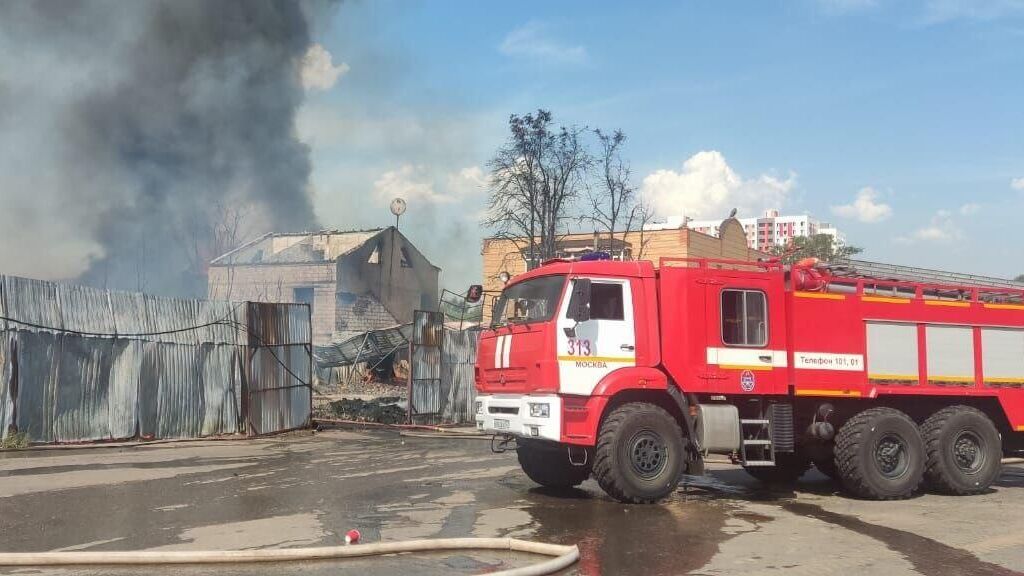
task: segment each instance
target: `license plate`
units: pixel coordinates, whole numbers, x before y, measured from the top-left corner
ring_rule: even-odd
[[[510,430],[510,421],[505,419],[494,419],[494,428],[497,430]]]

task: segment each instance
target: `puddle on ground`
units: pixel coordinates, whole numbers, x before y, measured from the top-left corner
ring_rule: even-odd
[[[952,547],[919,535],[889,527],[869,523],[854,517],[825,510],[819,506],[813,504],[797,502],[785,502],[780,505],[785,510],[796,515],[813,518],[873,538],[904,557],[914,566],[915,570],[925,576],[1022,576],[1022,573],[990,563],[981,560],[968,551]]]
[[[652,506],[622,504],[607,497],[590,481],[583,488],[566,491],[553,491],[536,487],[527,480],[516,477],[502,478],[501,484],[526,496],[525,511],[533,518],[533,540],[579,545],[582,554],[576,572],[584,575],[683,574],[703,567],[717,552],[719,543],[731,536],[723,531],[731,512],[730,504],[721,502],[689,500],[680,492],[661,504]]]
[[[727,483],[711,475],[693,475],[683,474],[680,480],[680,486],[684,493],[689,493],[694,489],[712,492],[714,493],[735,495],[740,496],[748,496],[753,492],[746,487]]]

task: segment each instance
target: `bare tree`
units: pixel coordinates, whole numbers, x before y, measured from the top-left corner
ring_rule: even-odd
[[[529,268],[556,255],[558,242],[576,200],[585,184],[592,159],[583,139],[586,128],[566,127],[553,128],[552,113],[539,109],[536,114],[512,115],[509,121],[510,137],[490,162],[490,195],[487,214],[483,223],[494,230],[497,237],[513,240],[520,251],[525,251]]]
[[[640,195],[637,200],[633,219],[633,224],[638,233],[639,248],[633,254],[633,260],[642,260],[648,243],[650,239],[646,235],[646,225],[654,220],[654,206],[647,199]]]
[[[190,274],[197,278],[206,278],[210,261],[239,247],[250,232],[249,220],[254,208],[251,204],[236,205],[217,202],[212,207],[206,219],[198,219],[189,223],[187,230],[189,236],[186,240],[188,265]],[[228,266],[228,285],[223,298],[230,299],[233,286],[235,267],[229,259]]]
[[[642,259],[649,240],[646,234],[645,226],[654,219],[653,206],[643,197],[633,185],[630,165],[622,156],[622,149],[626,141],[626,135],[619,129],[610,134],[595,128],[594,132],[600,145],[599,155],[596,161],[596,183],[587,189],[591,212],[580,220],[589,220],[597,232],[601,230],[607,231],[611,253],[618,250],[620,259],[626,259],[626,241],[634,233],[639,245],[631,246],[630,257],[634,260]]]
[[[599,155],[596,163],[599,178],[595,186],[588,187],[588,198],[592,212],[583,218],[591,221],[596,230],[603,229],[608,233],[610,252],[620,251],[620,259],[625,259],[625,237],[631,229],[638,214],[639,206],[636,201],[636,194],[631,182],[631,169],[628,163],[622,159],[621,150],[626,140],[625,134],[619,129],[610,134],[595,128],[594,132],[600,145]],[[617,235],[621,231],[621,240],[617,243]]]

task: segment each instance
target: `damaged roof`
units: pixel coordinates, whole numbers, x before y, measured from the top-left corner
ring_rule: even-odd
[[[346,231],[322,231],[310,233],[269,233],[215,259],[211,262],[212,266],[244,265],[249,264],[292,264],[301,263],[332,262],[364,245],[368,241],[381,233],[383,229],[377,229]]]

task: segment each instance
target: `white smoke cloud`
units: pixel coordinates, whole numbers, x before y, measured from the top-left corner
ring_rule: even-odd
[[[646,176],[642,183],[642,194],[653,206],[657,217],[684,216],[692,218],[714,218],[725,217],[732,208],[737,208],[740,216],[758,215],[767,209],[783,207],[796,183],[797,176],[792,172],[784,179],[768,174],[763,174],[753,178],[744,178],[730,167],[722,153],[715,150],[697,152],[683,163],[681,170],[660,169]]]
[[[334,66],[332,54],[320,44],[312,44],[302,59],[301,78],[303,87],[307,90],[314,90],[325,91],[334,87],[340,78],[346,74],[351,68],[344,62]]]

